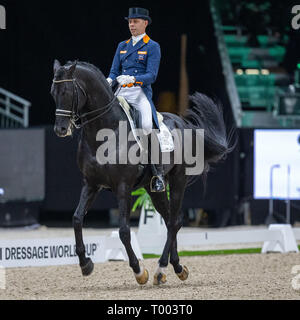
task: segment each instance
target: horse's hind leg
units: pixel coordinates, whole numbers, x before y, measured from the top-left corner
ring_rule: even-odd
[[[185,266],[181,266],[179,262],[179,258],[177,248],[177,241],[175,238],[175,240],[171,247],[170,252],[170,262],[173,266],[174,270],[177,275],[179,279],[183,281],[187,279],[189,274],[188,268]],[[180,228],[179,226],[179,228],[178,231]]]
[[[131,202],[132,198],[131,193],[131,189],[124,183],[119,185],[117,193],[119,202],[119,212],[120,210],[119,223],[120,227],[119,231],[119,235],[120,239],[125,247],[129,260],[129,264],[133,271],[137,282],[142,285],[148,281],[149,275],[148,271],[144,267],[140,268],[139,262],[132,248],[131,243],[131,236],[129,222],[130,215],[131,209]]]
[[[84,276],[87,276],[91,274],[93,270],[93,263],[90,258],[86,258],[85,251],[85,247],[83,241],[82,233],[82,229],[84,217],[87,211],[93,202],[99,190],[98,188],[93,188],[87,184],[85,184],[82,189],[79,203],[77,208],[73,216],[73,225],[75,234],[76,248],[76,252],[78,256],[81,269]]]
[[[166,243],[164,248],[163,253],[159,261],[159,265],[162,269],[168,265],[168,258],[170,252],[170,262],[173,266],[175,272],[181,280],[186,280],[188,275],[188,270],[184,265],[184,267],[179,264],[179,258],[177,250],[177,241],[176,237],[178,232],[182,226],[183,217],[181,209],[182,203],[183,198],[186,186],[186,177],[183,172],[177,173],[174,172],[169,175],[170,195],[170,214],[167,226],[168,230],[168,234]]]

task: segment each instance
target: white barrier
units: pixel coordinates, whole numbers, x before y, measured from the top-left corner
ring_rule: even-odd
[[[298,248],[295,239],[300,240],[300,237],[295,238],[294,234],[289,234],[288,236],[284,236],[281,230],[267,230],[236,231],[204,232],[177,233],[177,243],[178,247],[199,246],[219,244],[249,243],[266,242],[276,244],[281,246],[282,250],[278,249],[278,245],[273,248],[269,245],[261,252],[269,252],[273,251],[288,252],[293,251],[298,252]],[[153,253],[158,254],[162,253],[161,249],[165,244],[167,236],[165,235],[154,236],[150,234],[145,234],[139,238],[139,243],[143,254],[144,253]],[[296,232],[300,234],[300,230]]]
[[[297,245],[295,236],[292,229],[291,225],[287,224],[272,224],[268,227],[271,232],[273,230],[280,231],[281,235],[278,239],[264,242],[263,248],[262,249],[262,253],[273,252],[299,252],[298,246]]]
[[[139,221],[139,225],[137,235],[137,239],[141,247],[142,253],[153,253],[158,254],[162,253],[163,248],[165,243],[162,239],[166,239],[167,229],[165,225],[164,221],[161,216],[158,212],[151,209],[142,207]]]
[[[290,225],[270,225],[269,229],[257,230],[235,231],[206,232],[184,233],[179,233],[177,238],[178,240],[178,246],[190,246],[218,244],[250,243],[255,243],[259,242],[268,243],[275,243],[280,244],[283,249],[281,252],[288,252],[293,251],[298,252],[298,248],[295,240],[300,240],[300,228],[296,229],[294,234]],[[268,252],[275,251],[270,246],[266,246],[262,252]],[[290,232],[286,231],[290,229]],[[278,251],[276,246],[276,251]]]
[[[59,238],[37,239],[32,239],[28,239],[4,240],[0,240],[0,266],[11,268],[19,267],[40,266],[64,265],[71,264],[78,264],[79,261],[75,251],[75,238]],[[119,238],[118,232],[114,231],[110,236],[104,236],[84,237],[84,241],[86,250],[86,256],[91,258],[93,262],[100,263],[110,260],[128,260],[128,257],[122,243]],[[131,232],[131,243],[138,259],[143,259],[141,251],[134,232]]]
[[[232,231],[192,232],[186,233],[178,231],[177,242],[178,247],[199,246],[219,244],[252,243],[262,242],[263,244],[262,253],[269,252],[299,252],[295,239],[300,240],[300,228],[292,229],[290,225],[285,225],[279,224],[277,225],[270,225],[269,229],[264,229],[240,231]],[[167,231],[163,222],[162,224],[160,214],[142,210],[140,219],[139,228],[137,235],[139,243],[142,253],[146,253],[161,254],[167,237]],[[152,219],[147,219],[147,214]]]
[[[145,233],[158,234],[163,234],[167,232],[167,229],[165,225],[164,221],[162,217],[158,212],[153,210],[149,208],[142,207],[141,213],[140,215],[138,231],[137,236],[139,236]]]
[[[27,239],[5,240],[0,240],[0,265],[12,268],[17,267],[40,266],[62,265],[69,264],[78,264],[78,258],[75,251],[75,238],[49,238],[47,239]],[[93,261],[98,262],[105,262],[105,246],[106,240],[104,236],[99,237],[86,237],[85,240],[86,252],[87,256],[92,258]]]
[[[105,260],[124,260],[129,261],[128,256],[124,246],[119,238],[119,232],[114,230],[111,234],[111,236],[106,238],[105,256]],[[138,259],[143,260],[143,256],[136,237],[135,232],[131,232],[131,245],[135,254]]]
[[[224,231],[216,232],[215,231],[209,232],[188,232],[190,233],[179,232],[177,236],[177,245],[180,247],[197,246],[201,246],[219,244],[249,243],[256,242],[261,242],[274,240],[275,241],[281,237],[280,231],[258,230],[251,231]],[[158,251],[164,244],[167,238],[166,234],[154,237],[150,234],[145,234],[139,238],[139,242],[141,249],[143,253],[162,253]],[[155,252],[150,250],[155,247]]]
[[[75,251],[75,238],[70,238],[27,239],[23,240],[0,240],[0,266],[7,267],[50,266],[55,265],[78,264],[78,258]],[[300,240],[300,228],[296,228],[292,229],[290,225],[270,225],[268,229],[240,231],[233,231],[191,232],[187,233],[183,232],[179,232],[177,237],[178,243],[178,248],[190,246],[198,246],[200,250],[202,245],[221,244],[248,243],[263,242],[262,253],[269,252],[298,252],[296,240]],[[122,243],[120,240],[118,231],[113,231],[110,236],[103,236],[85,237],[84,240],[86,247],[86,255],[92,258],[93,262],[104,262],[108,260],[128,260],[128,256]],[[162,232],[163,228],[157,233],[152,233],[148,228],[148,232],[140,233],[138,240],[135,233],[131,231],[131,243],[134,251],[138,259],[143,260],[142,253],[154,253],[161,254],[164,245],[166,241],[166,233]]]

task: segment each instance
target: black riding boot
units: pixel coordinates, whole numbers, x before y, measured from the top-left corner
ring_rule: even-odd
[[[159,164],[153,164],[151,163],[152,174],[152,178],[150,184],[150,188],[151,192],[164,192],[165,190],[164,171],[162,162],[161,157],[159,157],[160,159]],[[158,143],[158,138],[156,137],[159,148],[159,155],[161,155],[161,151],[159,141]],[[151,143],[150,141],[150,146],[149,150],[151,150]],[[151,140],[150,138],[149,141]]]

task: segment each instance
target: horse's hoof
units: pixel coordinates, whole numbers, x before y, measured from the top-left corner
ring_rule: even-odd
[[[176,275],[177,275],[179,279],[183,281],[187,279],[189,274],[188,268],[185,266],[183,266],[183,269],[181,273],[176,273]]]
[[[81,267],[82,275],[84,276],[88,276],[93,272],[94,266],[94,265],[91,259],[89,258],[87,258],[88,262],[83,266]]]
[[[154,285],[158,285],[166,283],[167,279],[166,281],[166,274],[159,272],[158,274],[157,272],[154,276],[154,280],[153,283]]]
[[[149,278],[149,274],[147,269],[145,267],[143,271],[143,273],[142,271],[139,275],[135,274],[135,277],[138,284],[142,285],[146,284]]]

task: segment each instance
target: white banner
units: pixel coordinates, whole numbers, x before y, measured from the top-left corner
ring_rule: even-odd
[[[15,267],[42,266],[73,264],[78,264],[79,260],[76,254],[75,238],[48,238],[46,239],[29,239],[21,240],[23,239],[9,240],[0,240],[0,266],[12,268]],[[105,262],[106,236],[96,236],[94,237],[85,237],[84,240],[86,252],[86,256],[91,258],[95,262]]]
[[[272,198],[277,199],[287,199],[300,200],[300,129],[256,129],[254,132],[254,199],[268,199]]]

